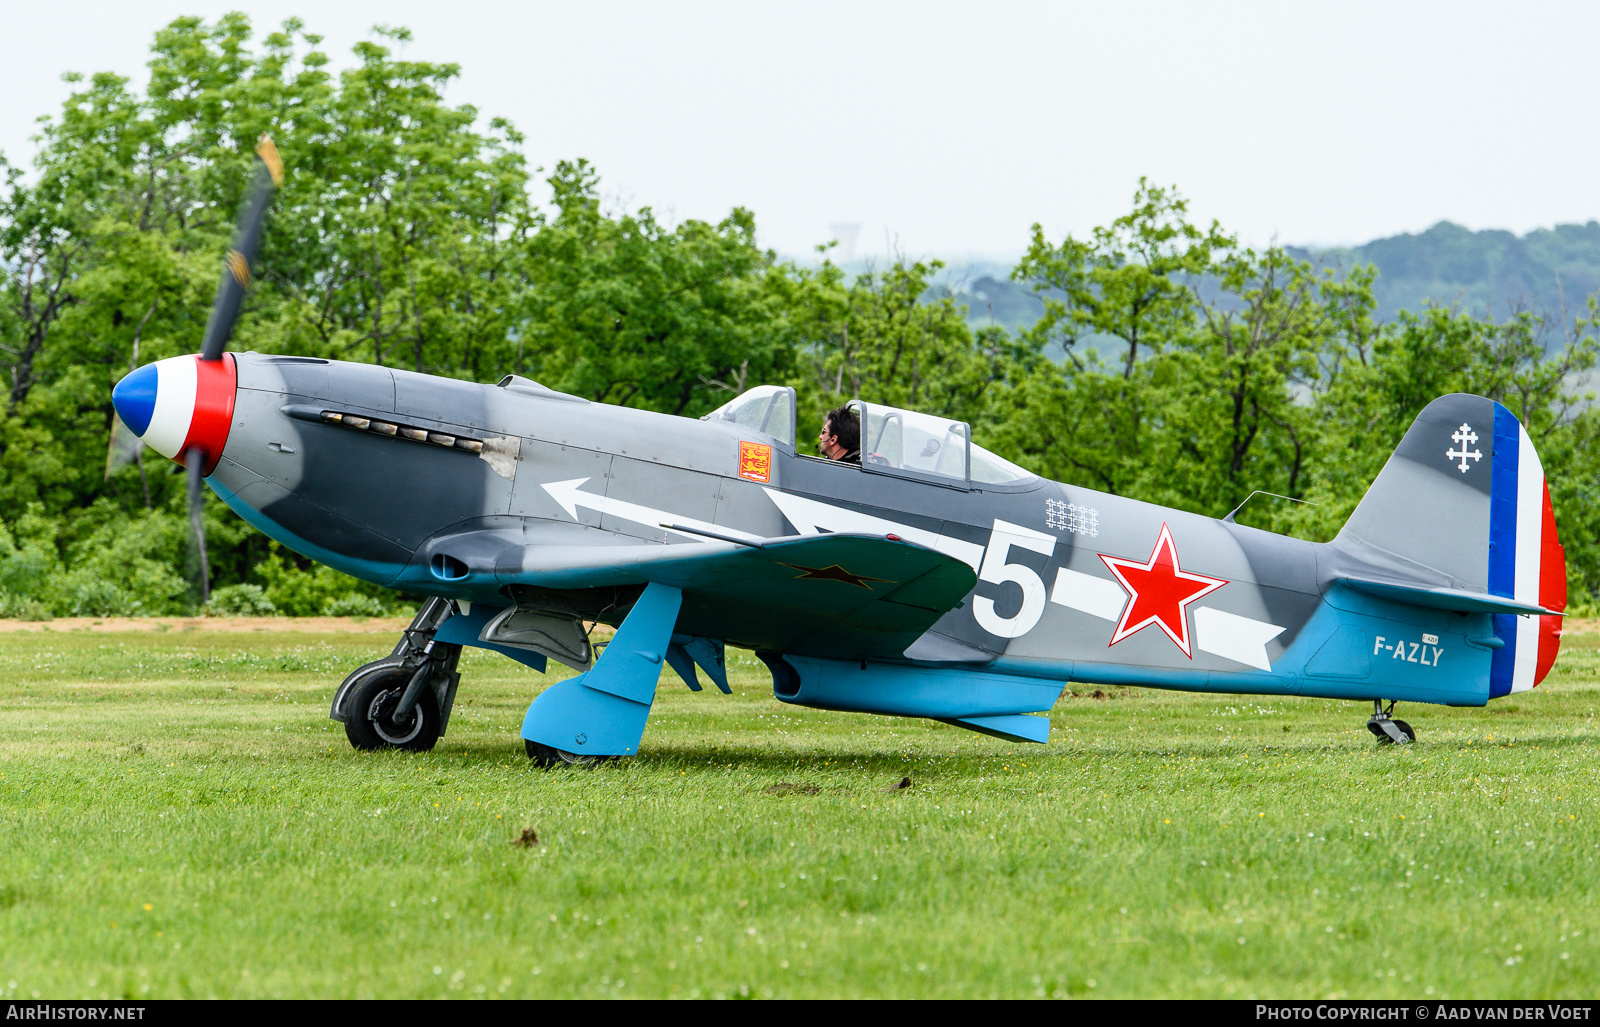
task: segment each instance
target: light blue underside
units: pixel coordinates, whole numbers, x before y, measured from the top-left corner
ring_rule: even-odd
[[[1049,711],[1065,686],[1062,678],[1051,680],[953,668],[932,668],[795,657],[784,658],[798,675],[798,686],[789,694],[775,687],[775,697],[787,703],[823,709],[936,719],[1012,740],[1043,742],[1048,738],[1049,718],[1026,715]]]
[[[579,755],[616,756],[636,754],[651,708],[665,655],[668,650],[681,601],[681,590],[653,582],[638,599],[591,670],[551,686],[539,695],[529,707],[520,733],[525,740]]]
[[[1490,613],[1465,613],[1415,605],[1362,592],[1342,584],[1335,584],[1287,651],[1275,662],[1274,671],[1299,682],[1296,690],[1285,694],[1338,699],[1382,699],[1459,706],[1483,706],[1489,697],[1489,675],[1493,638]],[[1424,635],[1437,639],[1424,647]]]
[[[727,680],[723,642],[707,638],[674,634],[666,656],[667,661],[692,691],[702,691],[695,670],[696,666],[705,671],[723,694],[732,694]]]

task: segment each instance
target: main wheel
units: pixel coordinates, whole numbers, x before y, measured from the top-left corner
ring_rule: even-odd
[[[411,751],[430,751],[440,735],[440,715],[432,693],[424,692],[406,723],[396,723],[393,714],[414,671],[396,667],[389,671],[372,675],[357,684],[347,703],[348,714],[345,724],[347,737],[354,748],[365,750],[396,748]]]
[[[524,739],[527,756],[539,767],[547,769],[559,766],[594,766],[610,758],[605,756],[576,754]]]

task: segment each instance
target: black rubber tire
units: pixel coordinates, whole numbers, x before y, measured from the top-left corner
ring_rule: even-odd
[[[1369,721],[1368,728],[1376,737],[1379,745],[1389,745],[1396,744],[1394,739],[1388,736],[1378,724]],[[1415,742],[1416,735],[1414,730],[1408,723],[1395,719],[1390,722],[1405,736],[1408,742]]]
[[[539,768],[548,769],[564,766],[575,766],[592,767],[615,757],[582,755],[571,753],[525,739],[525,748],[528,756]]]
[[[440,736],[440,715],[431,690],[424,691],[407,725],[396,725],[389,716],[408,684],[413,672],[397,667],[382,673],[376,673],[357,683],[347,701],[346,735],[352,746],[359,750],[373,751],[390,748],[422,752],[431,751]]]

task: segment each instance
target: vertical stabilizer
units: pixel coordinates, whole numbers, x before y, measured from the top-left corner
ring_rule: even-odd
[[[1434,401],[1420,414],[1332,545],[1351,563],[1350,578],[1498,596],[1552,611],[1565,610],[1566,570],[1543,470],[1527,431],[1507,408],[1486,398],[1456,393]],[[1490,698],[1531,689],[1548,673],[1559,647],[1562,618],[1553,614],[1493,614],[1494,633],[1505,644],[1493,653],[1490,681]]]

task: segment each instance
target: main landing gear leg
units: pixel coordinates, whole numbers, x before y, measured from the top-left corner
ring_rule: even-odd
[[[667,652],[681,602],[679,589],[652,582],[633,606],[592,669],[549,687],[530,706],[521,731],[529,756],[539,765],[548,767],[563,763],[593,763],[605,758],[635,754],[649,715],[664,657]]]
[[[456,669],[462,646],[434,640],[439,627],[456,611],[452,601],[436,597],[427,600],[388,657],[360,667],[342,682],[336,693],[330,717],[344,723],[351,746],[364,750],[395,748],[417,751],[430,751],[446,728],[460,676]]]
[[[1381,699],[1374,699],[1374,715],[1367,721],[1367,728],[1377,737],[1379,744],[1408,744],[1415,741],[1415,733],[1411,726],[1403,721],[1391,718],[1395,701],[1390,702],[1386,711]]]

